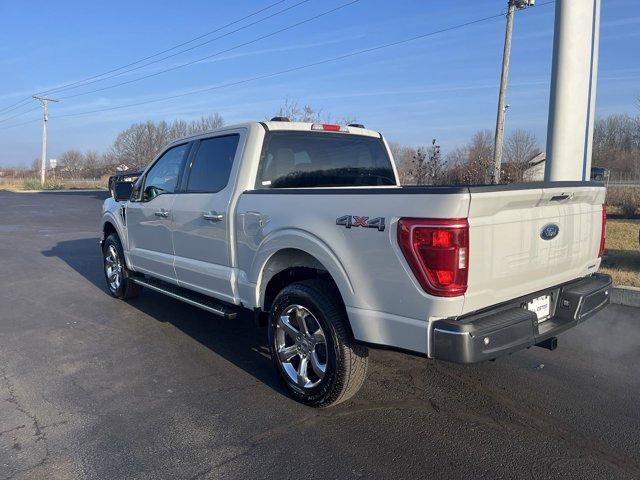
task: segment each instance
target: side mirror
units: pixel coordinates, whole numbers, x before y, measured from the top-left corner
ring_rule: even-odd
[[[113,198],[117,201],[126,201],[130,199],[134,184],[133,182],[120,181],[116,181],[113,186]]]

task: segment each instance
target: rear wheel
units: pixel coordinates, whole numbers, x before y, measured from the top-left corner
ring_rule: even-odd
[[[133,298],[139,295],[142,287],[132,281],[129,277],[129,273],[124,260],[124,254],[118,235],[114,233],[107,237],[103,245],[103,259],[105,276],[108,288],[111,295],[117,298],[124,299]]]
[[[316,407],[324,407],[337,404],[351,398],[361,387],[365,379],[368,360],[368,349],[353,342],[344,308],[336,292],[329,288],[326,283],[319,280],[310,280],[292,284],[284,288],[277,296],[270,311],[269,326],[269,341],[272,359],[283,381],[292,397],[301,402]]]

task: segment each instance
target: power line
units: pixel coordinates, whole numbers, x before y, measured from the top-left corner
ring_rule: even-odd
[[[29,102],[32,98],[33,97],[25,97],[20,100],[2,109],[0,109],[0,113],[13,111],[19,108],[24,104]]]
[[[251,27],[288,11],[312,0],[301,0],[301,1],[267,16],[228,32],[174,53],[132,68],[127,69],[109,76],[100,75],[97,77],[105,77],[94,79],[90,78],[85,80],[92,80],[90,81],[83,81],[53,89],[58,92],[81,87],[93,84],[124,75],[126,74],[177,56],[238,32]],[[129,66],[139,63],[147,59],[143,59],[128,65]],[[161,53],[146,58],[148,59],[157,56],[161,54]],[[111,72],[123,69],[127,67],[122,67]],[[164,53],[176,48],[172,48],[164,51]],[[219,30],[225,27],[221,27]]]
[[[32,108],[23,112],[18,113],[11,116],[0,119],[0,123],[13,119],[31,112],[37,110],[39,110],[40,107],[36,107]]]
[[[33,119],[23,122],[6,126],[2,126],[2,130],[6,130],[29,124],[31,124],[40,121],[40,120],[38,117],[37,119]]]
[[[145,57],[113,69],[73,82],[39,92],[37,94],[46,94],[66,89],[84,82],[98,78],[132,66],[171,51],[198,40],[259,14],[277,5],[285,2],[287,0],[279,0],[262,8],[233,21],[186,41]],[[28,96],[4,108],[0,109],[0,113],[17,109],[22,104],[31,101],[32,97]]]
[[[272,8],[277,5],[285,2],[287,0],[280,0],[275,2],[238,19],[186,41],[140,59],[127,64],[104,72],[87,78],[64,85],[62,85],[39,93],[49,93],[55,91],[59,91],[86,81],[91,80],[116,72],[145,61],[176,49],[203,38],[254,16],[267,10]]]
[[[73,98],[103,91],[136,82],[193,65],[217,56],[257,42],[310,22],[362,1],[360,0],[351,0],[351,1],[290,25],[264,35],[257,37],[252,40],[235,45],[231,47],[197,59],[133,79],[104,87],[88,91],[61,97],[63,99]],[[310,0],[304,0],[297,5],[306,2]]]
[[[223,84],[156,99],[82,112],[59,115],[56,118],[78,116],[101,112],[114,110],[164,101],[207,92],[269,78],[325,64],[392,47],[408,43],[439,34],[484,22],[502,17],[502,14],[496,14],[490,16],[415,36],[405,39],[380,45],[338,56],[270,73]]]
[[[150,104],[207,92],[239,85],[274,77],[317,66],[338,61],[368,53],[412,42],[451,31],[456,30],[502,17],[503,13],[500,13],[429,32],[404,39],[379,45],[342,55],[321,60],[262,75],[252,77],[211,87],[204,88],[178,94],[155,99],[93,110],[66,114],[55,116],[59,118],[81,116],[97,113]],[[7,129],[34,122],[33,120],[24,123],[3,127]],[[555,0],[551,0],[540,4],[537,6],[543,6],[555,3]]]

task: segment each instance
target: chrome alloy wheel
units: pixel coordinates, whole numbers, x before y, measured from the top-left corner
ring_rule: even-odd
[[[322,380],[326,374],[328,353],[325,335],[320,324],[313,314],[305,307],[298,305],[290,305],[283,311],[277,321],[275,339],[275,344],[278,361],[290,380],[298,386],[307,389],[317,386]]]
[[[111,289],[114,292],[118,290],[122,282],[123,272],[123,266],[119,255],[114,245],[109,245],[105,257],[105,271],[108,282]]]

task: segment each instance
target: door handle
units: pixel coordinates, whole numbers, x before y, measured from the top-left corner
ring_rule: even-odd
[[[223,214],[220,214],[214,211],[210,212],[207,212],[203,213],[203,218],[206,220],[213,222],[218,222],[222,221],[224,217]]]
[[[169,216],[169,211],[162,209],[162,210],[154,212],[154,215],[163,218],[168,218]]]

